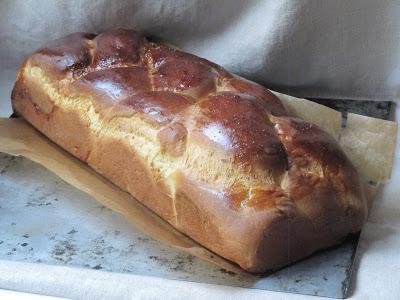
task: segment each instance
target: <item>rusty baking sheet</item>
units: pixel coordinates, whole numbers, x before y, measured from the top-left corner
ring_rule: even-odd
[[[358,235],[351,236],[341,245],[321,252],[272,274],[259,277],[244,277],[225,270],[191,255],[161,243],[150,238],[136,229],[117,213],[103,206],[93,198],[66,183],[43,167],[24,158],[0,154],[0,259],[75,266],[114,272],[128,273],[173,279],[294,293],[343,298],[347,296],[353,264],[358,242]],[[362,111],[373,117],[389,118],[391,104],[383,103],[379,107],[384,107],[388,111],[383,115],[375,108],[378,102],[362,104]],[[3,283],[0,277],[0,288],[8,288]]]

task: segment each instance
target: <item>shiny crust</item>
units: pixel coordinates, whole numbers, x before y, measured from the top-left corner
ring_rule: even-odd
[[[231,74],[216,64],[165,45],[151,42],[135,31],[117,29],[100,34],[76,33],[55,41],[31,55],[20,68],[12,95],[13,110],[54,141],[142,202],[174,226],[213,251],[251,272],[262,272],[278,268],[309,255],[318,250],[338,243],[350,233],[359,231],[366,216],[366,203],[357,172],[334,139],[315,125],[290,117],[278,98],[261,86]]]

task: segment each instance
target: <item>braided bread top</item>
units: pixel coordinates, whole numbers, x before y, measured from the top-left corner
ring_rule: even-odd
[[[69,95],[79,94],[90,95],[97,99],[91,104],[99,120],[107,121],[110,126],[128,134],[132,132],[132,117],[138,119],[149,128],[135,129],[137,133],[157,144],[158,153],[151,156],[149,163],[159,176],[167,177],[178,168],[185,169],[187,173],[211,187],[219,190],[219,196],[233,211],[278,209],[279,203],[290,202],[311,219],[319,215],[311,206],[312,202],[302,200],[325,197],[339,202],[345,207],[360,206],[362,194],[357,172],[335,140],[316,125],[289,116],[279,99],[266,88],[229,73],[221,67],[205,59],[186,53],[167,45],[150,41],[136,31],[117,29],[97,35],[85,33],[75,33],[53,42],[30,57],[29,62],[32,66],[37,65],[59,79],[59,88]]]

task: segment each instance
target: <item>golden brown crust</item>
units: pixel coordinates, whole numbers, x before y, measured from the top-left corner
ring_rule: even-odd
[[[275,269],[337,243],[350,233],[359,231],[366,216],[366,204],[357,172],[333,138],[315,125],[290,117],[279,99],[264,87],[230,74],[221,67],[206,60],[157,43],[151,42],[135,31],[116,29],[98,35],[83,33],[76,33],[55,41],[31,55],[21,66],[12,96],[12,104],[15,111],[55,142],[134,196],[177,228],[220,255],[237,263],[246,270],[257,272]]]

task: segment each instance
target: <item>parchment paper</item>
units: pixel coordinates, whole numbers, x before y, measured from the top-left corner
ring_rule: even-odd
[[[246,272],[233,263],[211,252],[175,229],[127,193],[123,191],[95,172],[85,164],[74,157],[53,143],[22,119],[16,119],[0,118],[0,152],[16,156],[23,156],[44,166],[70,184],[91,195],[105,206],[123,215],[135,226],[155,239],[173,246],[206,260],[214,263],[230,271],[246,275]],[[374,192],[376,185],[384,182],[390,178],[396,141],[397,123],[357,115],[349,114],[346,128],[341,128],[341,114],[334,110],[310,101],[276,93],[283,102],[293,116],[299,117],[319,125],[336,138],[359,171],[365,182],[374,182],[373,186],[366,188]]]
[[[333,136],[337,140],[344,151],[357,169],[361,177],[365,184],[365,189],[368,200],[368,206],[371,207],[373,198],[380,185],[390,179],[391,172],[395,153],[397,130],[398,124],[396,122],[378,119],[351,113],[347,113],[347,121],[342,128],[342,120],[340,112],[308,100],[294,97],[276,92],[274,92],[281,100],[292,116],[298,117],[318,125]]]

